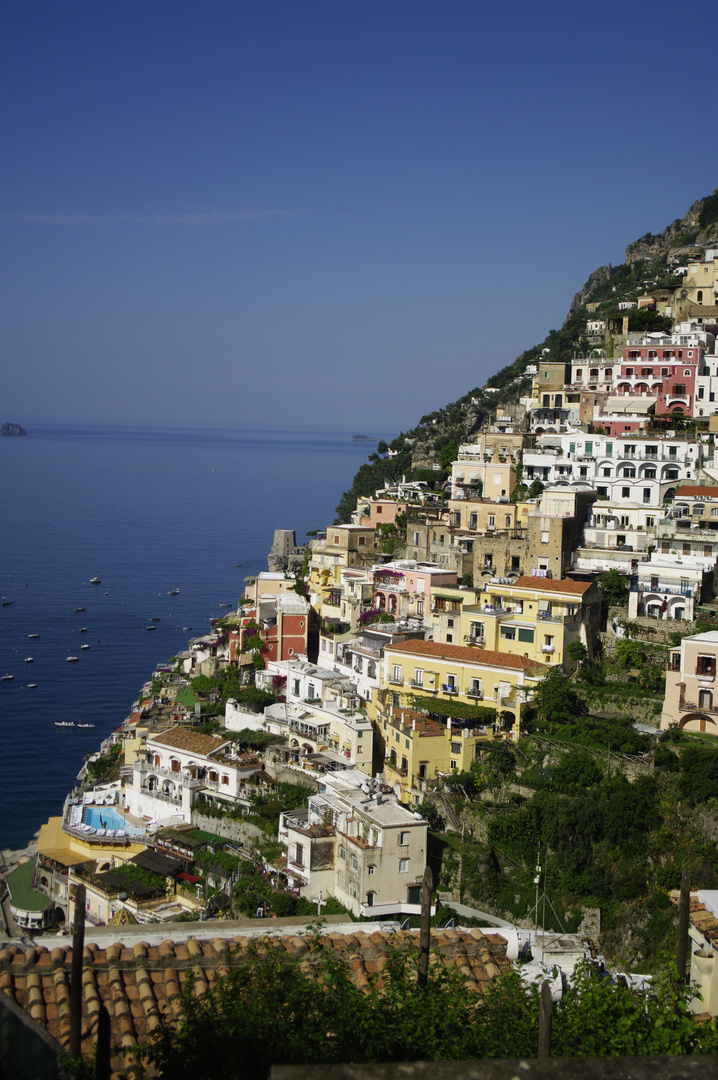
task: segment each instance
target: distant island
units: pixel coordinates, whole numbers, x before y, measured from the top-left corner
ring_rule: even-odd
[[[25,436],[29,433],[19,425],[10,423],[5,423],[0,426],[0,435],[5,436]]]
[[[361,442],[370,442],[375,443],[379,441],[378,438],[361,434],[357,434],[352,437],[352,441]]]

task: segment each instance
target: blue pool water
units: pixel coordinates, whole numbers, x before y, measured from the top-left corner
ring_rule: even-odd
[[[144,830],[140,827],[130,825],[113,807],[104,807],[86,806],[84,816],[84,823],[94,828],[105,828],[113,830],[124,830],[129,834],[141,834]]]

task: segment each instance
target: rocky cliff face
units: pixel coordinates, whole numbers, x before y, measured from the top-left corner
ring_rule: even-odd
[[[18,425],[10,423],[5,423],[0,426],[0,435],[5,436],[26,436],[28,432]]]
[[[718,188],[710,196],[696,201],[682,219],[677,219],[658,235],[648,234],[627,246],[625,250],[625,262],[629,265],[638,260],[651,260],[667,255],[673,249],[679,248],[682,244],[702,246],[715,242],[718,238],[718,220],[711,220],[715,217],[718,201]]]

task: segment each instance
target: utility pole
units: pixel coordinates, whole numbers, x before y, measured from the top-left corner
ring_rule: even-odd
[[[417,985],[423,988],[427,986],[430,946],[431,898],[433,884],[433,877],[431,869],[428,865],[424,872],[421,890],[421,913]]]
[[[79,1059],[81,1054],[82,1000],[82,975],[84,946],[86,887],[81,883],[76,886],[75,896],[71,972],[70,995],[70,1053],[72,1057]]]

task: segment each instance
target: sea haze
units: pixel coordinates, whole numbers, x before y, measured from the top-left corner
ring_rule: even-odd
[[[0,479],[3,501],[0,594],[13,604],[0,608],[0,675],[13,674],[15,680],[0,682],[0,760],[4,774],[0,794],[0,848],[24,846],[48,817],[58,814],[83,760],[127,715],[140,687],[156,666],[186,646],[188,638],[206,632],[209,618],[227,613],[222,604],[236,605],[246,576],[267,568],[266,557],[276,528],[294,529],[301,544],[307,530],[322,528],[333,520],[336,505],[372,446],[353,442],[348,434],[218,430],[189,430],[44,426],[33,429],[27,438],[0,438]],[[56,728],[55,721],[94,723],[95,729]]]

